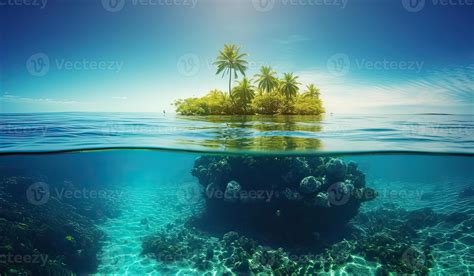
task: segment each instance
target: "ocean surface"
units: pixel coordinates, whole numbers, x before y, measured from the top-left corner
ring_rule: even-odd
[[[301,153],[399,151],[474,154],[474,115],[423,114],[407,115],[342,115],[306,116],[225,116],[189,117],[159,114],[127,113],[55,113],[9,114],[1,113],[0,118],[0,152],[36,152],[123,147],[198,151],[280,153],[297,152]]]
[[[102,113],[38,113],[32,114],[0,114],[0,274],[83,275],[236,275],[258,274],[357,275],[415,274],[420,275],[474,275],[474,119],[472,115],[425,114],[409,115],[352,115],[241,117],[186,117],[158,114]]]

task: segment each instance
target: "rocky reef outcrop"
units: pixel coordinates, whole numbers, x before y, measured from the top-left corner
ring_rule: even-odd
[[[399,274],[428,275],[435,259],[433,248],[448,242],[454,242],[459,238],[459,234],[445,235],[443,229],[455,228],[462,233],[473,229],[473,219],[468,214],[456,212],[448,214],[437,213],[428,208],[408,210],[394,206],[386,206],[356,215],[348,225],[350,229],[343,239],[331,244],[326,244],[323,249],[301,253],[297,253],[287,248],[264,245],[259,241],[235,231],[230,231],[218,236],[212,235],[195,227],[189,222],[184,224],[180,221],[168,225],[158,232],[143,239],[142,253],[162,263],[168,264],[170,269],[174,267],[187,267],[200,273],[211,272],[221,275],[255,275],[317,275],[341,270],[351,275],[364,275],[368,274],[383,275]],[[377,265],[377,269],[371,272],[364,270],[361,260]],[[169,273],[168,269],[162,273]]]
[[[100,250],[100,242],[104,235],[96,225],[97,221],[117,215],[114,199],[97,197],[73,196],[72,191],[84,192],[79,184],[71,187],[72,183],[66,182],[47,184],[31,177],[8,177],[0,180],[0,274],[11,275],[65,275],[94,273],[98,265],[97,254]]]
[[[203,187],[206,207],[201,217],[195,220],[195,225],[211,232],[239,231],[264,242],[292,245],[314,243],[318,244],[320,239],[329,240],[342,232],[348,221],[356,215],[361,204],[375,198],[377,193],[365,185],[365,176],[354,162],[345,162],[341,159],[325,157],[304,157],[202,156],[195,161],[192,173]]]

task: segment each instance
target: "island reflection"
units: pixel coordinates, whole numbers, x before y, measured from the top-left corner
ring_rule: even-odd
[[[322,148],[322,143],[318,135],[323,129],[322,125],[323,115],[310,116],[306,115],[300,116],[279,115],[267,116],[258,115],[252,116],[234,116],[177,116],[177,120],[182,122],[185,127],[181,130],[189,133],[177,141],[185,145],[189,145],[198,146],[211,149],[261,151],[283,151],[318,150]],[[194,122],[189,125],[189,121]],[[206,133],[203,137],[202,133]]]

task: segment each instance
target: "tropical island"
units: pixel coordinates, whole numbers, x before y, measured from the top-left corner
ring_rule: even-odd
[[[244,74],[248,67],[248,62],[244,59],[248,54],[240,52],[240,47],[233,44],[226,44],[217,57],[214,63],[217,68],[216,75],[228,76],[229,80],[229,85],[227,93],[217,89],[212,90],[203,97],[195,97],[176,100],[174,104],[176,108],[176,112],[181,115],[254,115],[258,114],[267,115],[279,114],[288,115],[318,115],[325,112],[320,96],[320,90],[313,84],[309,84],[303,92],[300,92],[298,77],[291,73],[284,73],[280,79],[276,72],[269,66],[262,66],[259,73],[250,79]],[[232,79],[238,79],[240,74],[244,77],[232,88]]]

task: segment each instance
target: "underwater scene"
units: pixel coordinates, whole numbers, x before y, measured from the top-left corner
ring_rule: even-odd
[[[390,275],[474,276],[474,27],[474,0],[5,0],[0,0],[0,276],[144,275],[267,276],[325,275],[329,276]]]
[[[370,129],[374,148],[384,144],[376,135],[398,141],[391,151],[361,151],[367,143],[357,144],[358,131],[341,128],[335,133],[327,132],[319,152],[302,151],[313,138],[293,129],[323,127],[339,117],[318,120],[297,118],[282,124],[276,118],[262,124],[240,117],[240,128],[202,119],[199,123],[214,126],[198,128],[196,121],[180,118],[152,119],[151,115],[134,116],[133,120],[124,115],[95,115],[111,120],[120,117],[126,122],[116,126],[117,133],[107,129],[101,136],[123,137],[110,140],[110,146],[128,141],[125,131],[137,133],[139,127],[143,140],[148,135],[160,136],[151,121],[164,122],[161,127],[177,125],[195,130],[195,143],[181,143],[182,150],[168,150],[157,148],[116,148],[87,150],[87,141],[94,133],[87,125],[100,129],[100,123],[91,121],[85,114],[79,122],[77,114],[37,115],[45,124],[37,123],[34,128],[20,125],[27,115],[1,115],[8,122],[2,130],[3,152],[0,158],[0,271],[2,275],[230,275],[389,275],[409,274],[426,275],[472,275],[474,268],[474,159],[467,141],[464,155],[456,151],[440,153],[400,150],[404,145],[413,147],[427,142],[422,136],[432,137],[431,143],[455,144],[444,136],[437,137],[423,126],[416,132],[399,131],[411,136],[409,145],[381,116],[377,121],[387,127]],[[470,117],[444,117],[440,115],[412,116],[412,126],[437,122],[437,129],[443,129],[457,140],[468,139],[473,124],[465,120],[463,132],[457,124]],[[276,130],[287,133],[285,145],[295,150],[273,151],[254,145],[253,149],[239,150],[243,132],[256,131],[262,137]],[[216,137],[218,131],[228,132],[226,150],[211,150],[214,143],[199,142],[199,136]],[[349,134],[343,137],[360,152],[333,152],[324,150],[324,144],[337,143],[343,133]],[[48,140],[55,140],[59,146],[61,139],[85,148],[68,151],[64,149],[55,151],[39,150],[48,148]],[[176,132],[172,138],[187,140]],[[147,127],[139,126],[144,120],[151,123]],[[14,135],[19,139],[6,141]]]

